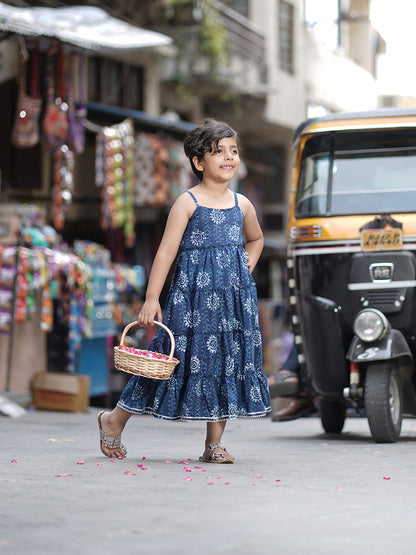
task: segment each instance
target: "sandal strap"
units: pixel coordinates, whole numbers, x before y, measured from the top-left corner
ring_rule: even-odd
[[[275,377],[276,383],[282,383],[286,382],[286,380],[293,378],[299,379],[299,378],[298,374],[289,370],[283,369],[279,370],[275,372]]]
[[[220,444],[215,442],[208,445],[207,448],[206,453],[207,451],[207,456],[215,459],[222,458],[226,458],[225,453],[227,453],[227,451],[225,447],[220,445]],[[214,452],[214,450],[219,448],[223,450],[225,452]]]
[[[125,447],[121,443],[121,437],[114,437],[107,434],[101,429],[99,430],[100,434],[100,439],[103,445],[111,449],[120,449],[125,452]]]

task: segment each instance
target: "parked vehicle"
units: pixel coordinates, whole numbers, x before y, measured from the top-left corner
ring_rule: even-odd
[[[326,433],[342,432],[347,406],[365,410],[373,438],[379,442],[394,442],[399,438],[403,415],[416,415],[416,378],[415,367],[416,345],[416,109],[392,109],[367,112],[334,114],[304,122],[294,135],[292,183],[288,227],[288,259],[290,296],[297,343],[304,355],[311,389],[319,398],[321,420]]]

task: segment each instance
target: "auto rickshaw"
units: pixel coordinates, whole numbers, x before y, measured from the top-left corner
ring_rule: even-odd
[[[408,109],[383,109],[366,112],[332,114],[304,122],[295,132],[293,143],[293,160],[288,228],[288,244],[289,298],[292,311],[292,321],[300,362],[303,388],[319,398],[320,416],[324,430],[329,433],[341,433],[348,407],[352,407],[366,414],[372,436],[377,442],[394,442],[399,438],[403,415],[416,415],[416,379],[415,366],[416,344],[416,108]]]

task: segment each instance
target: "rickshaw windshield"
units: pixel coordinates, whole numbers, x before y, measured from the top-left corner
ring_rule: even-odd
[[[296,206],[296,217],[304,217],[326,215],[360,214],[403,212],[415,211],[416,203],[416,137],[405,137],[392,133],[377,142],[374,132],[367,137],[355,135],[351,133],[340,136],[330,135],[311,139],[305,147],[300,174]]]

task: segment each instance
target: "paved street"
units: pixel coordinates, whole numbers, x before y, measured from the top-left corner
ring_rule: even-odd
[[[273,423],[270,419],[240,420],[229,423],[223,442],[237,458],[235,465],[214,465],[199,463],[205,427],[204,423],[168,423],[149,417],[134,417],[129,422],[123,438],[128,450],[128,459],[114,461],[103,457],[99,451],[96,418],[98,409],[92,407],[88,414],[34,411],[18,418],[0,417],[0,552],[7,555],[28,554],[189,554],[194,553],[295,555],[302,554],[410,554],[416,552],[414,536],[416,485],[415,467],[416,420],[405,420],[400,441],[396,444],[379,445],[372,442],[366,419],[347,419],[344,435],[331,437],[323,434],[319,419],[313,417],[286,423]]]

